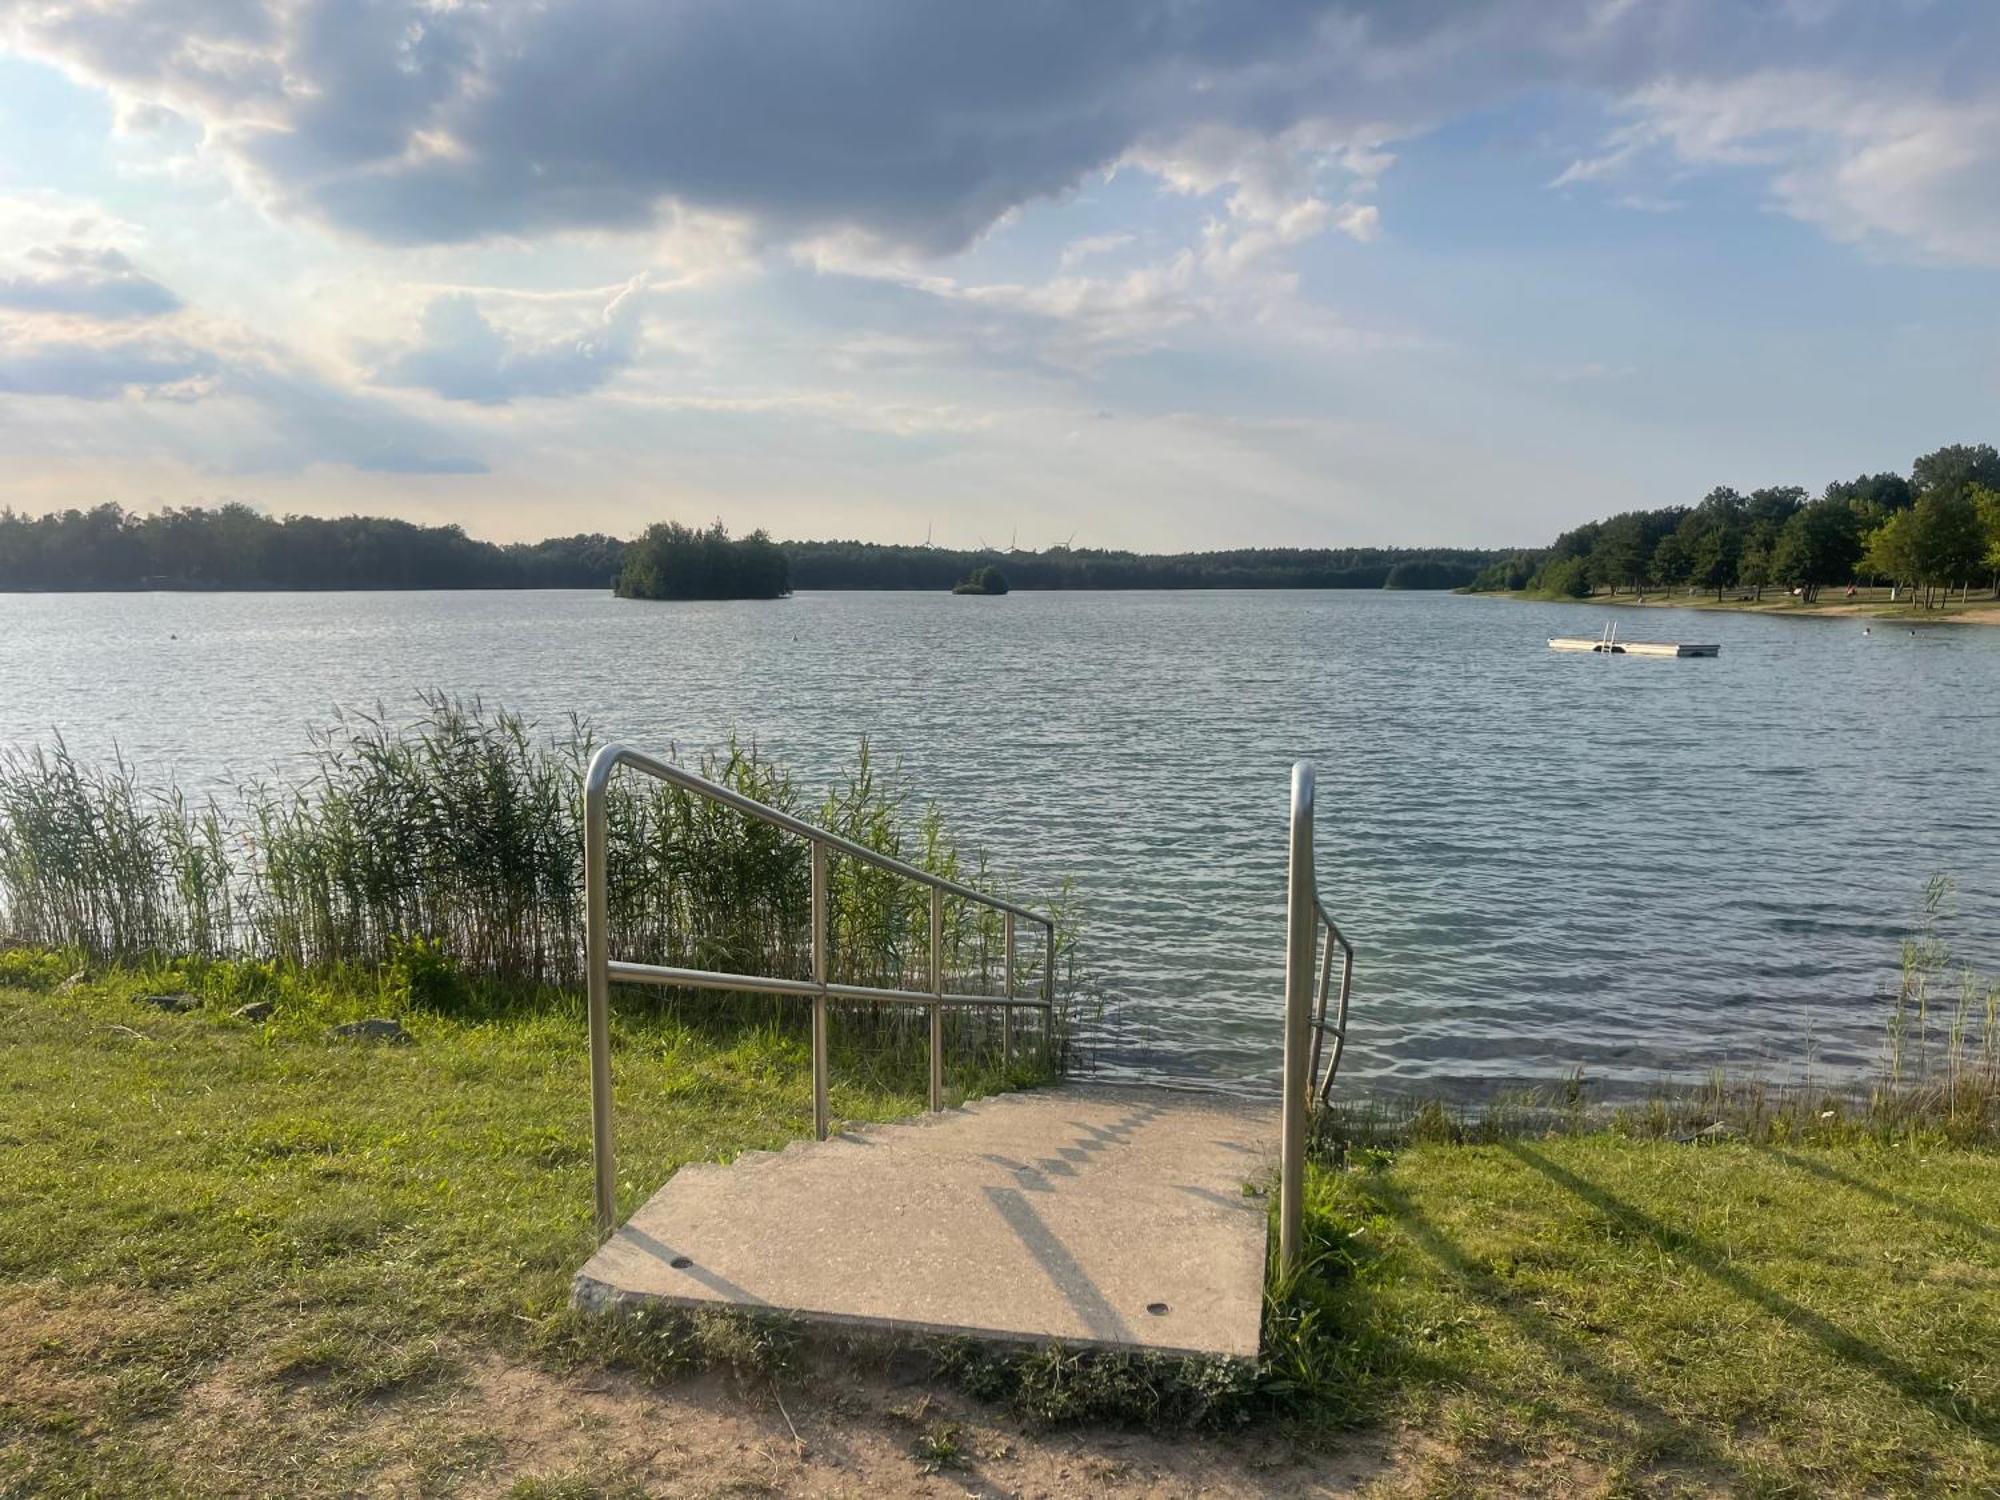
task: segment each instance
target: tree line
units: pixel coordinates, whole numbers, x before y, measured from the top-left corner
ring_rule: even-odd
[[[2000,593],[2000,452],[1984,443],[1944,446],[1915,460],[1908,475],[1885,472],[1830,483],[1816,499],[1799,486],[1775,486],[1744,492],[1717,486],[1696,505],[1623,513],[1563,532],[1547,550],[1513,553],[1484,568],[1471,586],[1474,591],[1523,589],[1557,597],[1586,597],[1595,592],[1700,589],[1721,598],[1733,590],[1758,600],[1770,586],[1794,590],[1809,603],[1826,587],[1875,582],[1909,590],[1927,606],[1954,589],[1988,584]]]
[[[947,590],[982,567],[1000,567],[1014,590],[1228,589],[1448,589],[1466,586],[1502,554],[1494,549],[1310,548],[1257,548],[1174,554],[1150,554],[1059,545],[1038,551],[988,548],[969,550],[849,541],[809,541],[782,543],[792,560],[794,586],[803,589]]]
[[[0,591],[57,591],[158,589],[241,590],[437,589],[607,587],[622,566],[625,542],[592,533],[505,546],[471,538],[457,525],[427,526],[383,517],[269,517],[244,504],[166,509],[142,516],[109,503],[35,516],[0,509]]]
[[[110,503],[35,516],[0,509],[0,591],[606,588],[661,597],[768,597],[794,589],[946,591],[980,567],[1003,567],[1013,589],[1445,589],[1468,586],[1506,555],[1493,549],[1267,548],[1162,555],[1059,546],[1039,551],[947,548],[840,541],[774,541],[761,531],[735,541],[718,524],[703,530],[666,522],[631,542],[601,534],[582,534],[531,543],[498,544],[470,537],[457,525],[429,526],[382,517],[267,516],[244,504],[164,509],[145,515]]]

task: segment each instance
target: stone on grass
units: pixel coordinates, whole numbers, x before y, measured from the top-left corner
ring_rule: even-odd
[[[233,1016],[238,1019],[251,1022],[261,1022],[270,1018],[275,1012],[274,1003],[267,1001],[256,1001],[245,1004],[233,1012]]]
[[[199,997],[187,992],[149,994],[142,997],[143,1003],[168,1012],[179,1014],[186,1013],[200,1008],[202,1003]]]
[[[397,1020],[385,1018],[368,1018],[332,1027],[331,1033],[335,1038],[360,1041],[377,1041],[395,1044],[410,1044],[415,1040]]]

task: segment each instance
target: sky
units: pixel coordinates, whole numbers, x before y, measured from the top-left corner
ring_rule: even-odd
[[[1019,0],[976,6],[929,0],[0,0],[0,504],[29,511],[115,500],[132,509],[242,501],[274,513],[389,513],[504,540],[712,519],[785,536],[989,546],[1518,545],[1617,509],[1694,502],[1713,485],[1807,484],[1894,468],[1941,444],[2000,439],[2000,12],[1994,0]]]

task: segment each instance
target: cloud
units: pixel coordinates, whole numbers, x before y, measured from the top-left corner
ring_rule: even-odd
[[[1564,188],[1622,176],[1664,148],[1680,165],[1747,166],[1768,173],[1778,203],[1839,235],[1849,223],[1939,258],[1986,261],[1994,256],[1993,164],[2000,151],[1992,73],[1955,62],[2000,51],[2000,8],[1874,5],[1858,0],[1456,0],[1096,0],[1086,5],[937,6],[928,0],[858,0],[832,7],[791,0],[550,0],[534,5],[471,5],[432,0],[38,0],[0,13],[15,45],[110,86],[134,124],[180,115],[272,204],[392,245],[442,243],[577,230],[653,231],[683,213],[706,214],[788,244],[849,234],[926,258],[958,252],[1025,203],[1063,196],[1096,172],[1136,167],[1191,195],[1225,190],[1231,219],[1264,228],[1309,199],[1344,200],[1332,227],[1363,240],[1380,228],[1365,199],[1396,158],[1389,148],[1440,123],[1536,90],[1581,90],[1624,103],[1627,123],[1555,179]]]
[[[177,339],[152,337],[101,339],[72,337],[38,340],[0,335],[0,393],[24,396],[63,397],[102,402],[128,396],[161,396],[189,398],[199,390],[198,383],[214,374],[219,365],[213,354]]]
[[[236,473],[291,473],[318,463],[332,463],[372,473],[423,475],[477,475],[489,472],[485,462],[465,451],[461,442],[381,400],[346,391],[308,370],[275,362],[251,362],[229,374],[226,390],[249,401],[265,416],[269,425],[230,444],[222,466]]]
[[[593,391],[631,364],[637,349],[646,282],[642,276],[618,291],[588,328],[541,341],[495,328],[470,293],[453,293],[432,299],[424,312],[419,343],[383,358],[373,375],[377,383],[421,388],[451,400],[496,405],[531,397],[570,397]]]
[[[1629,119],[1607,136],[1602,153],[1575,161],[1550,185],[1559,187],[1715,170],[1753,171],[1765,176],[1774,206],[1840,240],[1868,244],[1937,262],[2000,267],[2000,90],[1970,95],[1897,75],[1892,68],[1861,79],[1823,69],[1766,68],[1733,79],[1655,82],[1629,95],[1619,107]],[[1639,189],[1618,195],[1626,206],[1652,209],[1676,207],[1674,199]]]
[[[1089,258],[1112,253],[1136,242],[1135,234],[1120,232],[1083,237],[1070,242],[1063,247],[1060,256],[1060,267],[1067,270]]]
[[[15,275],[0,274],[0,310],[63,315],[103,321],[141,320],[178,312],[182,302],[170,289],[139,272],[124,253],[114,248],[92,248],[68,243],[30,250],[25,257],[34,269]]]
[[[1371,183],[1393,160],[1381,145],[1452,110],[1560,71],[1547,52],[1568,49],[1584,73],[1631,38],[1593,41],[1599,0],[1489,0],[1473,5],[1275,0],[1097,0],[1087,5],[938,6],[926,0],[859,0],[833,7],[778,0],[556,0],[532,6],[455,5],[422,0],[43,0],[14,10],[14,43],[139,100],[187,115],[277,203],[389,244],[439,243],[577,229],[645,229],[672,205],[747,219],[768,236],[792,242],[850,230],[929,256],[958,251],[1020,205],[1061,195],[1117,163],[1146,163],[1189,192],[1234,182],[1240,213],[1256,216],[1305,195],[1298,158],[1324,155],[1357,180]]]

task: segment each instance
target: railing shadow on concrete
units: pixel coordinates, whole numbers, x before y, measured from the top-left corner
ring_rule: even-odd
[[[715,783],[658,757],[614,743],[597,750],[585,774],[584,883],[586,914],[586,981],[591,1070],[596,1226],[601,1239],[616,1228],[616,1188],[610,1059],[609,992],[614,982],[795,997],[811,1001],[814,1134],[824,1140],[828,1132],[828,1001],[837,1000],[924,1006],[929,1012],[929,1108],[944,1108],[943,1012],[946,1007],[987,1006],[1004,1010],[1003,1045],[1011,1061],[1015,1009],[1040,1010],[1044,1052],[1053,1046],[1056,952],[1054,918],[922,870]],[[643,964],[613,958],[609,952],[607,799],[611,777],[623,766],[729,807],[810,842],[811,980]],[[827,861],[831,851],[927,886],[930,891],[930,989],[919,991],[829,981],[829,907]],[[947,894],[1002,913],[1004,921],[1004,991],[998,996],[946,992],[942,957],[944,900]],[[1016,995],[1016,919],[1043,926],[1044,962],[1040,996]]]

